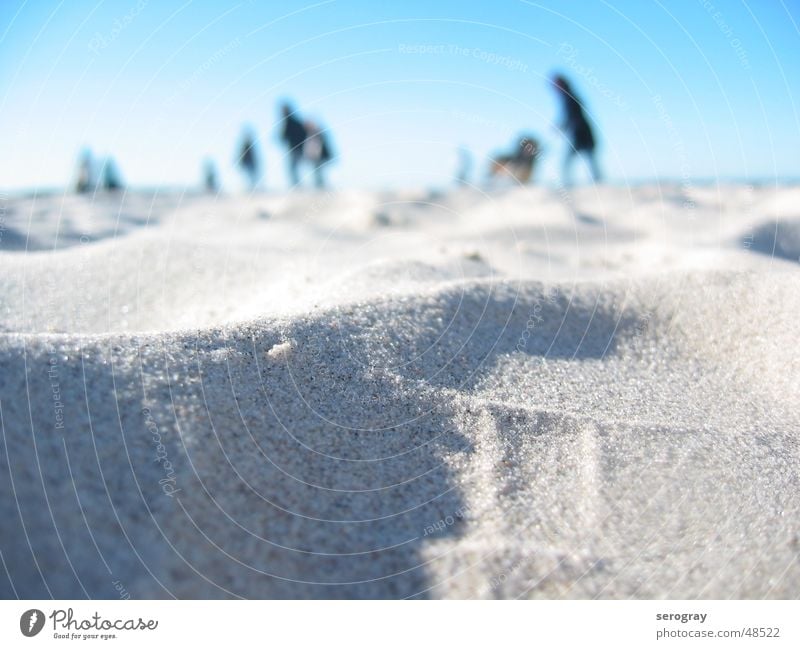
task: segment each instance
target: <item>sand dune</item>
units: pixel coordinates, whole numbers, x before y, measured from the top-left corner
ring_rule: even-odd
[[[448,192],[351,192],[249,197],[131,194],[92,200],[73,197],[18,198],[8,203],[0,245],[0,407],[3,439],[0,467],[0,591],[4,597],[117,597],[117,582],[135,597],[742,597],[796,597],[800,592],[800,375],[797,187],[697,187],[687,197],[676,185],[584,188],[567,195],[545,188]]]

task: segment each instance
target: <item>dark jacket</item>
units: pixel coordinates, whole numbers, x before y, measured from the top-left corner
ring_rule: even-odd
[[[565,118],[564,129],[570,139],[573,148],[577,151],[592,151],[595,146],[595,141],[591,127],[577,98],[565,92],[562,95],[564,102]]]
[[[282,138],[286,143],[290,149],[299,149],[304,142],[307,136],[306,130],[302,122],[293,115],[289,115],[284,118],[284,124]]]
[[[325,163],[333,158],[332,151],[327,138],[324,132],[320,132],[321,144],[320,160]]]
[[[255,147],[255,144],[252,140],[248,139],[243,142],[239,161],[242,167],[247,170],[254,170],[257,166]]]

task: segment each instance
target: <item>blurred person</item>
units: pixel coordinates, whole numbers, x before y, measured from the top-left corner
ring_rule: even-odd
[[[111,192],[121,189],[123,185],[118,168],[113,158],[107,157],[102,164],[101,173],[101,180],[102,188]]]
[[[219,187],[218,176],[216,166],[212,160],[206,159],[203,165],[203,185],[206,192],[215,194],[219,192]]]
[[[247,128],[244,132],[239,150],[239,154],[236,159],[236,163],[240,167],[244,174],[249,187],[250,191],[254,191],[258,186],[260,178],[260,162],[257,150],[256,138],[252,130]]]
[[[461,185],[469,184],[469,179],[472,169],[472,156],[467,147],[462,145],[458,149],[458,166],[455,178],[456,184]]]
[[[94,165],[91,152],[88,148],[81,153],[78,164],[77,178],[75,184],[75,191],[78,193],[86,193],[93,190],[96,186],[96,181],[94,175]]]
[[[304,145],[307,135],[306,128],[296,114],[290,103],[284,103],[281,108],[282,114],[282,123],[281,138],[288,148],[288,161],[290,182],[292,187],[296,186],[300,183],[299,172],[299,166],[304,155]]]
[[[325,187],[325,182],[323,173],[323,169],[326,163],[330,161],[332,157],[326,134],[319,126],[308,119],[304,125],[306,138],[303,144],[303,156],[312,166],[314,173],[314,183],[317,188],[321,189]]]
[[[563,105],[563,115],[559,128],[568,140],[568,149],[563,163],[562,176],[563,184],[567,187],[571,186],[571,168],[575,155],[579,153],[583,155],[587,162],[594,182],[598,182],[602,179],[595,155],[595,149],[596,143],[592,129],[586,117],[582,103],[575,94],[566,78],[560,75],[555,75],[552,80],[552,84]]]

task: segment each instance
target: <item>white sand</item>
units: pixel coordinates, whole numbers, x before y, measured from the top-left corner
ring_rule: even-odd
[[[568,197],[544,188],[437,194],[352,192],[251,197],[148,195],[88,198],[61,196],[3,200],[0,227],[0,552],[0,596],[117,597],[121,588],[133,597],[800,597],[800,187],[699,186],[684,196],[676,185],[582,188]]]

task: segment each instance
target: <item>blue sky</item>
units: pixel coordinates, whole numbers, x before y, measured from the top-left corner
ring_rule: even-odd
[[[339,187],[419,186],[448,183],[454,174],[459,145],[472,151],[475,180],[483,178],[486,156],[509,147],[518,132],[536,133],[546,146],[540,178],[556,179],[564,147],[553,127],[559,108],[546,79],[555,69],[571,77],[598,127],[602,165],[610,181],[627,182],[653,178],[746,178],[756,180],[800,177],[800,7],[797,0],[684,0],[656,2],[396,1],[207,2],[142,0],[45,2],[4,0],[0,6],[0,186],[5,189],[63,186],[71,181],[78,152],[87,145],[97,154],[114,154],[126,182],[132,185],[198,184],[202,159],[215,159],[227,189],[241,187],[231,161],[243,124],[255,127],[265,159],[265,185],[271,189],[285,188],[284,152],[276,136],[277,101],[291,97],[302,112],[329,127],[339,159],[330,174]]]

